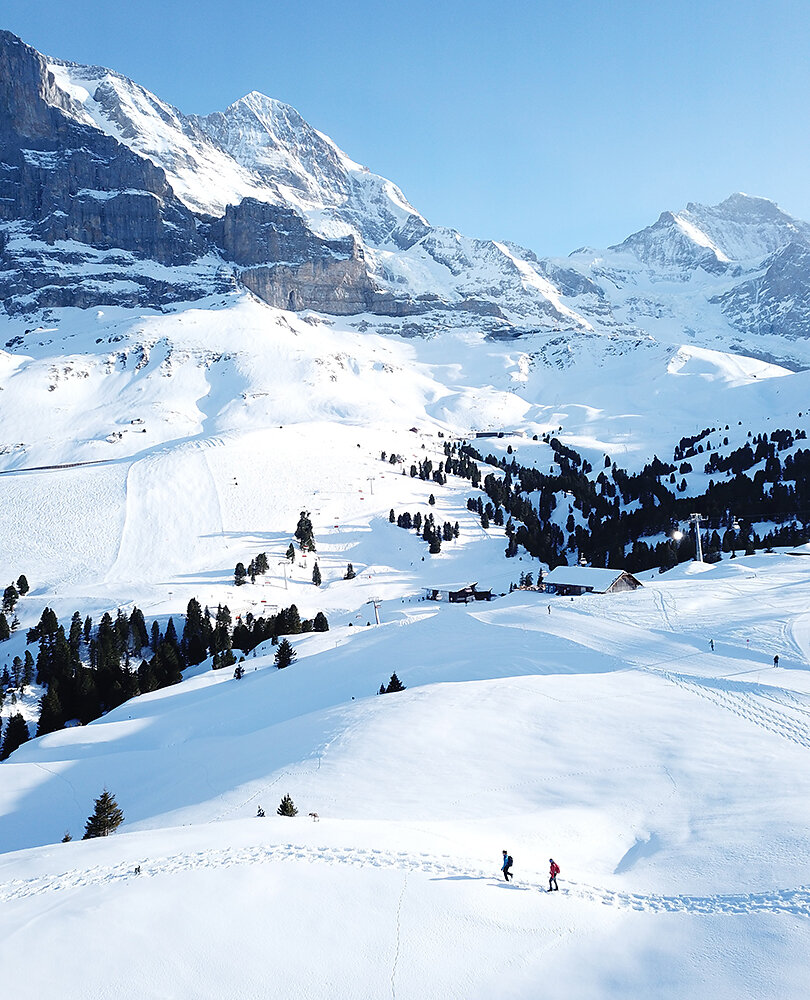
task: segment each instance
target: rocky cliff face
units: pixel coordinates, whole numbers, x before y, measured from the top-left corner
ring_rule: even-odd
[[[14,122],[5,128],[4,158],[12,191],[3,216],[8,223],[4,258],[5,284],[0,287],[8,310],[70,302],[91,304],[113,301],[163,302],[217,290],[225,278],[235,278],[274,305],[342,314],[365,312],[389,316],[422,316],[420,332],[431,333],[430,313],[457,313],[459,324],[471,323],[502,336],[537,327],[590,329],[589,323],[520,248],[466,238],[450,230],[431,228],[395,185],[356,163],[288,106],[254,92],[220,113],[189,118],[134,83],[109,70],[46,59],[7,33],[0,37],[0,48],[7,52],[5,86],[13,93]],[[93,283],[83,273],[89,253],[114,255],[94,264]],[[158,286],[147,262],[173,269]]]

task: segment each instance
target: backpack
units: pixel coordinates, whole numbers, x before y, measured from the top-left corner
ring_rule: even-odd
[[[555,862],[552,866],[551,870],[554,877],[555,876],[556,878],[556,875],[560,874],[561,870],[559,866]]]
[[[511,868],[513,864],[513,861],[512,856],[507,856],[506,863],[507,868]]]

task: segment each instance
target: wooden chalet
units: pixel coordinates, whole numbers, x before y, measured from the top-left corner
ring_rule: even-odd
[[[619,569],[608,569],[579,566],[558,566],[544,577],[544,586],[547,593],[563,596],[580,596],[588,593],[601,594],[616,593],[634,590],[642,586],[639,580],[626,571]]]

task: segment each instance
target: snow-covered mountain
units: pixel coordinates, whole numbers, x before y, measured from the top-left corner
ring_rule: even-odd
[[[581,250],[566,259],[545,259],[513,243],[478,240],[429,223],[394,184],[356,163],[287,105],[253,92],[219,113],[188,117],[132,81],[112,71],[41,56],[7,31],[0,34],[0,84],[6,110],[0,113],[5,189],[0,215],[0,290],[6,311],[27,313],[52,306],[137,305],[163,306],[244,285],[276,308],[353,315],[409,318],[409,332],[427,336],[461,325],[508,338],[529,333],[606,336],[630,350],[647,335],[674,344],[686,340],[803,364],[810,323],[807,259],[809,227],[764,199],[735,194],[716,207],[691,204],[604,251]]]
[[[579,250],[566,261],[600,286],[620,322],[638,325],[662,341],[691,340],[786,359],[802,365],[807,362],[803,342],[810,332],[809,296],[810,226],[787,215],[771,201],[736,193],[715,207],[690,203],[683,212],[663,212],[657,222],[605,251]]]

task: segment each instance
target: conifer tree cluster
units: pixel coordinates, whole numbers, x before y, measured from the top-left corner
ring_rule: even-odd
[[[780,429],[757,435],[748,432],[749,443],[729,451],[729,427],[708,428],[697,435],[681,439],[673,453],[673,462],[662,462],[656,455],[638,473],[627,473],[604,455],[604,468],[595,475],[591,463],[553,436],[543,437],[554,455],[548,473],[518,463],[515,455],[483,456],[470,445],[445,442],[445,472],[467,478],[486,495],[468,498],[468,508],[478,514],[483,527],[503,526],[507,537],[506,557],[515,557],[521,548],[553,567],[582,557],[593,566],[608,566],[636,571],[657,567],[663,570],[694,556],[694,539],[688,533],[676,543],[670,536],[673,525],[686,521],[691,510],[699,509],[707,518],[703,549],[706,560],[778,545],[796,545],[810,538],[810,450],[796,446],[807,437],[805,431]],[[682,498],[692,466],[687,460],[709,452],[704,472],[726,478],[711,481],[702,494]],[[753,521],[772,521],[775,527],[760,536],[753,528]],[[663,534],[666,539],[648,543],[644,537]],[[495,470],[481,476],[480,465]]]
[[[134,696],[179,681],[185,663],[172,618],[168,622],[164,634],[154,621],[150,638],[142,612],[135,606],[129,616],[119,608],[115,618],[105,612],[95,630],[89,618],[83,622],[78,611],[72,616],[68,636],[51,608],[45,608],[37,625],[27,633],[28,644],[38,642],[39,646],[36,662],[36,681],[47,689],[40,702],[40,714],[37,736],[63,727],[68,720],[75,719],[84,724]]]
[[[324,612],[302,621],[294,604],[275,615],[255,619],[250,613],[233,624],[229,607],[220,604],[214,614],[193,598],[189,601],[181,639],[171,617],[162,631],[158,620],[148,628],[142,612],[135,606],[129,615],[119,608],[114,618],[106,612],[96,626],[77,612],[73,613],[67,634],[51,608],[45,607],[37,624],[26,633],[28,646],[38,645],[35,659],[29,648],[23,658],[15,655],[10,673],[6,667],[0,679],[0,706],[10,691],[13,702],[34,680],[44,687],[36,735],[42,735],[61,728],[72,719],[84,725],[132,697],[179,682],[186,667],[197,664],[211,656],[214,669],[235,666],[234,646],[245,654],[261,642],[287,634],[330,629]],[[0,759],[4,759],[30,736],[22,715],[13,718],[0,733]]]
[[[441,550],[442,541],[448,542],[458,538],[460,531],[459,523],[451,524],[448,520],[439,528],[431,511],[424,518],[420,511],[413,515],[408,512],[396,515],[392,508],[389,514],[389,522],[394,523],[405,530],[412,530],[428,543],[430,554],[438,554]]]
[[[267,554],[264,552],[259,554],[251,560],[247,568],[242,562],[237,562],[234,572],[234,585],[240,586],[246,583],[249,578],[251,583],[255,583],[256,577],[267,573],[269,566]]]
[[[387,686],[385,684],[381,684],[378,694],[392,693],[405,690],[405,686],[398,678],[395,671],[391,676]]]
[[[327,619],[323,612],[318,612],[314,619],[301,619],[297,606],[293,604],[288,608],[280,610],[277,614],[255,617],[249,612],[237,622],[233,630],[232,639],[232,646],[246,654],[262,643],[283,636],[315,631],[324,632],[330,630]]]

